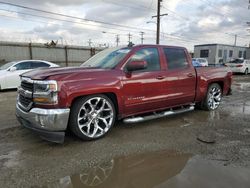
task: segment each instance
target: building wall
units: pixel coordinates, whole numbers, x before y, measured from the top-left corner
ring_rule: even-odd
[[[250,59],[250,48],[248,48],[246,54],[246,59]]]
[[[215,64],[215,58],[217,53],[216,48],[216,46],[198,46],[196,47],[195,45],[194,52],[194,58],[199,58],[200,56],[200,51],[203,50],[208,50],[209,52],[209,56],[207,57],[206,58],[209,64]]]
[[[47,47],[43,44],[18,43],[4,42],[0,42],[0,65],[1,65],[7,62],[18,60],[23,60],[34,59],[45,60],[53,62],[60,65],[61,66],[78,66],[84,62],[96,53],[104,49],[102,48],[96,48],[94,49],[89,47],[73,46],[63,46]]]
[[[219,44],[209,44],[207,45],[198,45],[194,47],[194,56],[195,58],[199,58],[200,56],[200,51],[203,50],[209,50],[209,57],[205,58],[208,60],[209,64],[218,64],[225,63],[229,61],[234,58],[239,58],[239,52],[242,51],[242,58],[246,50],[246,56],[249,57],[250,55],[249,48],[244,47],[234,46]],[[232,57],[229,56],[230,50],[233,51]],[[221,50],[221,56],[219,56],[219,50]]]

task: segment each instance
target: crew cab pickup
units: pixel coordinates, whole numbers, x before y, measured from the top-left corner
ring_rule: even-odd
[[[18,95],[16,107],[16,114],[17,118],[22,125],[38,133],[43,138],[50,141],[60,143],[64,142],[65,131],[69,129],[77,136],[84,140],[93,140],[101,137],[107,134],[114,124],[116,120],[122,120],[126,123],[133,123],[193,110],[196,105],[205,110],[216,110],[220,104],[222,96],[230,93],[232,80],[232,72],[225,67],[216,68],[214,67],[202,67],[194,68],[192,64],[191,59],[186,49],[182,47],[167,46],[159,45],[138,45],[131,47],[123,47],[111,48],[104,50],[91,58],[79,67],[61,68],[55,68],[43,70],[37,70],[26,73],[21,76],[21,84],[18,90]]]

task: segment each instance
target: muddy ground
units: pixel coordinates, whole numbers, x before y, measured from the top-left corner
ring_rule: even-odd
[[[60,145],[47,142],[42,140],[36,135],[20,126],[15,118],[15,105],[16,91],[0,92],[0,187],[63,187],[67,188],[78,187],[202,187],[250,187],[250,76],[234,75],[233,95],[224,97],[222,104],[217,111],[210,112],[198,110],[179,115],[141,123],[130,125],[119,122],[105,138],[91,142],[84,142],[71,135],[67,136],[64,144]],[[210,143],[201,142],[198,139],[210,142]]]

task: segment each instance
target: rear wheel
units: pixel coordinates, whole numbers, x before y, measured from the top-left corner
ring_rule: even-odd
[[[244,73],[246,75],[248,75],[248,68],[247,68]]]
[[[80,138],[84,140],[92,140],[97,139],[105,135],[112,127],[115,121],[116,117],[116,113],[115,108],[113,103],[107,96],[103,95],[92,95],[90,96],[78,99],[75,101],[72,107],[70,117],[70,128],[72,132]]]
[[[202,108],[209,111],[212,110],[216,110],[219,106],[221,101],[222,95],[222,91],[220,85],[216,83],[212,84],[211,84],[208,89],[206,96],[202,103]]]

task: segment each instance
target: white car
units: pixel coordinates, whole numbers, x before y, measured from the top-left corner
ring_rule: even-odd
[[[39,68],[59,67],[59,66],[53,63],[47,61],[37,60],[23,60],[21,61],[15,61],[7,63],[0,67],[0,90],[6,89],[10,89],[17,88],[20,84],[20,75],[31,70]]]
[[[231,61],[228,63],[226,63],[226,66],[230,67],[231,71],[234,73],[244,73],[246,75],[249,73],[250,69],[250,60],[245,60],[241,58],[237,59],[235,59]]]
[[[204,67],[204,66],[208,66],[208,62],[206,58],[192,58],[192,61],[196,62],[195,61],[199,63],[200,65]]]

